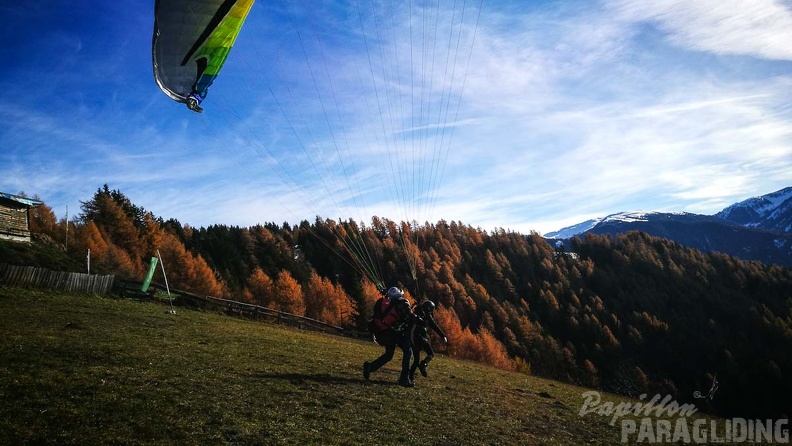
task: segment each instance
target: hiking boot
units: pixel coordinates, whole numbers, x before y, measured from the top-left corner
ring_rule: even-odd
[[[370,372],[371,374],[370,367],[370,363],[368,362],[364,362],[363,367],[363,375],[365,380],[369,380]]]
[[[398,383],[400,386],[405,387],[415,387],[415,385],[411,380],[407,379],[408,380],[399,380]]]
[[[418,367],[422,376],[425,377],[429,376],[428,375],[426,370],[427,364],[423,363],[425,362],[420,362],[422,363],[419,363]]]

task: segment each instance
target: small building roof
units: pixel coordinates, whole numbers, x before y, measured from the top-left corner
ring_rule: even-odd
[[[26,206],[31,207],[41,206],[44,203],[41,201],[3,192],[0,192],[0,199],[4,199],[16,202],[22,204]]]

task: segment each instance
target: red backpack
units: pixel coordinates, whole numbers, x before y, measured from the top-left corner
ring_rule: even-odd
[[[390,330],[392,326],[399,318],[399,316],[396,310],[397,305],[395,302],[391,303],[385,296],[376,302],[373,309],[373,317],[369,320],[368,327],[370,332],[375,335],[381,335]]]

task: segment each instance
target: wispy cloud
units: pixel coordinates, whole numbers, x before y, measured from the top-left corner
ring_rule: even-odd
[[[465,99],[489,118],[477,128],[492,139],[471,144],[466,155],[480,160],[473,181],[481,187],[460,187],[454,178],[448,179],[461,194],[452,199],[464,202],[463,194],[489,198],[487,209],[473,209],[462,219],[480,221],[482,211],[496,211],[517,226],[545,231],[558,228],[544,226],[550,221],[572,223],[565,217],[573,213],[580,216],[600,216],[636,205],[662,210],[691,210],[716,213],[721,203],[741,199],[748,190],[766,194],[767,174],[777,186],[790,182],[790,109],[783,107],[790,99],[789,78],[776,77],[757,82],[669,69],[661,65],[642,65],[643,61],[634,57],[643,44],[632,25],[657,17],[630,10],[641,6],[624,2],[608,6],[622,8],[615,21],[607,11],[587,11],[585,15],[566,17],[542,29],[517,27],[507,36],[482,34],[478,49],[484,62],[475,64],[474,81]],[[694,15],[707,8],[675,11],[679,16]],[[687,49],[696,50],[707,46],[690,44]],[[765,34],[778,36],[778,32],[765,29]],[[672,52],[654,57],[674,57]]]
[[[659,0],[647,2],[638,2],[626,0],[610,0],[605,3],[616,12],[620,20],[639,23],[644,22],[654,23],[667,33],[672,42],[685,48],[729,55],[744,55],[775,60],[792,60],[792,47],[788,44],[792,39],[792,10],[788,2],[780,0]]]

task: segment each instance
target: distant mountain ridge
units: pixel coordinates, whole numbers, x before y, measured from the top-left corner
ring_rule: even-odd
[[[588,221],[546,234],[545,238],[554,240],[558,243],[568,242],[571,238],[586,233],[615,235],[633,230],[639,230],[655,236],[665,238],[704,252],[714,251],[736,256],[745,260],[755,260],[770,264],[778,264],[792,267],[792,186],[772,193],[733,204],[715,215],[705,215],[689,213],[635,212],[623,212]]]
[[[721,218],[734,222],[743,226],[787,233],[792,232],[792,186],[778,191],[758,197],[754,197],[732,205],[726,208],[715,215]]]
[[[598,219],[593,219],[574,225],[560,229],[560,230],[548,233],[543,237],[550,239],[567,239],[586,232],[590,230],[600,223],[605,218],[596,218]]]

